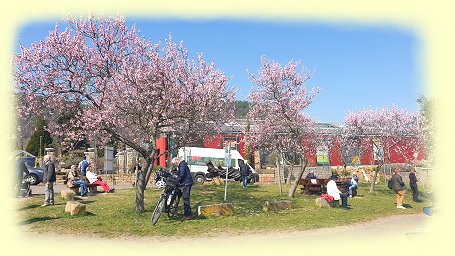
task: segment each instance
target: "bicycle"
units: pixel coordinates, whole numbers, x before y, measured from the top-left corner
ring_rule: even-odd
[[[163,190],[153,212],[150,223],[151,225],[155,225],[159,219],[163,211],[167,213],[169,218],[177,216],[178,210],[178,206],[183,193],[179,184],[176,176],[162,169],[160,169],[155,179],[157,187]]]

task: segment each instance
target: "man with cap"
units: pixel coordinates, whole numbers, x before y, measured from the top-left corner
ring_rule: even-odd
[[[174,167],[178,167],[178,182],[183,185],[183,194],[184,212],[184,216],[183,220],[189,220],[193,219],[190,203],[190,193],[193,182],[193,180],[187,163],[182,159],[178,157],[174,157],[171,162],[171,163]]]

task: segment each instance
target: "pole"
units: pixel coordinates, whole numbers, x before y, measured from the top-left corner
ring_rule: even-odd
[[[39,159],[39,163],[40,167],[44,166],[41,164],[42,148],[42,136],[40,136],[40,144],[38,157]],[[36,162],[35,160],[35,164],[36,166]]]
[[[227,201],[227,191],[228,175],[230,162],[231,158],[230,156],[231,152],[231,147],[229,142],[227,145],[226,159],[226,163],[227,169],[226,169],[225,186],[224,201]]]

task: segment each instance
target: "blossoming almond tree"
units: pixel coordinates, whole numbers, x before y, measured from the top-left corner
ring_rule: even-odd
[[[312,137],[313,123],[303,112],[311,103],[315,95],[320,90],[308,92],[304,83],[310,78],[310,74],[303,70],[298,72],[299,62],[290,62],[283,67],[278,63],[269,60],[263,57],[261,61],[261,66],[257,75],[250,74],[251,81],[256,84],[258,88],[251,91],[249,95],[251,102],[251,106],[247,117],[251,123],[251,127],[250,131],[247,135],[247,140],[256,148],[260,148],[270,152],[275,152],[282,156],[284,152],[294,152],[299,154],[303,157],[302,162],[302,168],[296,178],[296,180],[288,195],[292,197],[294,194],[299,181],[306,167],[305,153],[310,147]]]
[[[144,212],[144,191],[151,174],[154,158],[157,152],[156,141],[163,133],[170,132],[182,143],[216,130],[218,122],[230,122],[234,116],[229,108],[234,100],[235,90],[229,88],[226,76],[215,68],[214,64],[205,62],[201,53],[197,59],[192,59],[182,44],[176,45],[170,36],[164,44],[158,43],[154,44],[140,37],[134,26],[130,29],[126,26],[124,18],[92,18],[86,19],[67,19],[67,28],[62,32],[57,25],[47,38],[26,48],[21,47],[21,52],[15,56],[15,66],[14,73],[17,91],[23,99],[18,107],[20,116],[35,115],[44,113],[49,122],[48,129],[52,134],[64,137],[63,143],[88,138],[103,143],[113,139],[124,143],[138,152],[145,160],[145,165],[139,173],[136,188],[136,211]],[[73,113],[63,122],[57,122],[58,117],[66,113]]]
[[[347,131],[348,137],[356,137],[365,138],[377,149],[377,153],[379,157],[378,166],[373,177],[370,192],[374,192],[374,187],[379,169],[383,163],[390,163],[390,158],[392,153],[398,154],[406,158],[414,158],[415,154],[408,155],[406,152],[410,150],[418,153],[421,143],[419,136],[419,129],[415,113],[392,105],[392,109],[384,108],[379,110],[367,109],[352,113],[348,113],[345,117],[345,126]],[[406,159],[410,161],[411,159]]]

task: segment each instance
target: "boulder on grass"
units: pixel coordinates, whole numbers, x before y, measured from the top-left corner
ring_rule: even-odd
[[[330,205],[325,198],[324,198],[318,197],[320,198],[316,198],[315,201],[316,206],[321,207],[319,208],[331,207]]]
[[[82,204],[76,201],[68,201],[65,208],[65,212],[67,212],[71,214],[69,215],[74,215],[84,213],[86,209],[86,205],[84,204]]]
[[[207,217],[220,216],[227,216],[232,215],[234,211],[234,207],[232,203],[222,203],[224,204],[219,204],[200,206],[198,208],[198,215],[201,216]]]
[[[62,190],[61,193],[61,197],[66,200],[70,201],[74,200],[74,197],[76,193],[74,191],[70,190]]]
[[[278,201],[266,201],[264,205],[263,210],[267,212],[268,211],[278,211],[280,210],[291,209],[292,205],[291,206],[291,201],[287,200],[280,200]]]

